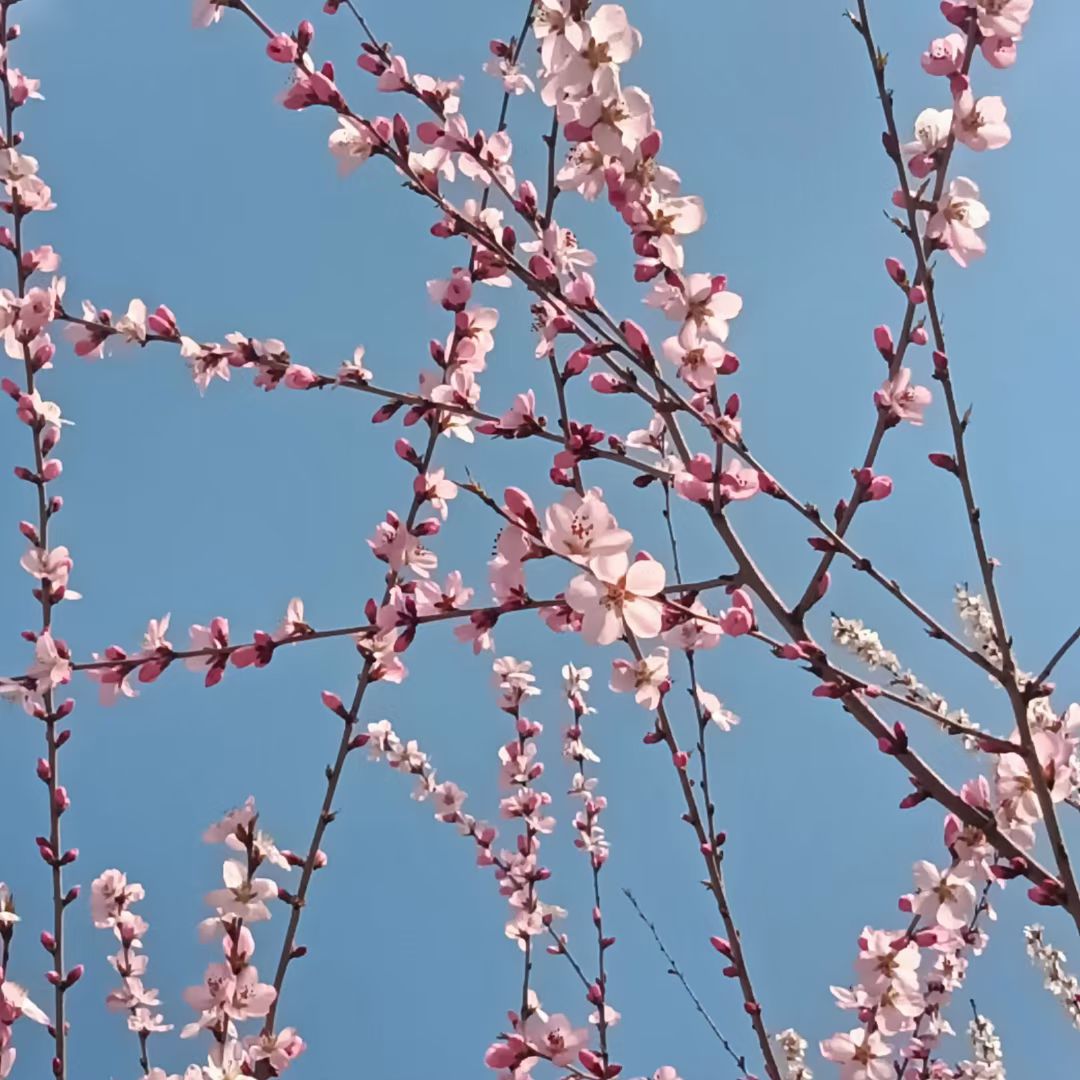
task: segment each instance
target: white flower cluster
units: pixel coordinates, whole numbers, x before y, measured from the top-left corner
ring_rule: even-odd
[[[775,1035],[774,1038],[783,1055],[785,1071],[783,1080],[813,1080],[813,1072],[805,1065],[805,1055],[808,1043],[794,1029],[790,1028]]]
[[[895,653],[884,647],[877,632],[865,626],[861,620],[845,618],[834,614],[832,618],[832,637],[835,642],[850,651],[872,670],[882,669],[892,673],[892,683],[905,691],[908,698],[925,706],[944,718],[977,732],[980,728],[963,709],[951,710],[946,699],[921,682],[911,669],[903,669]],[[977,749],[975,734],[961,737],[965,748],[973,752]]]
[[[987,604],[981,595],[970,593],[965,585],[956,585],[954,600],[956,609],[966,634],[986,659],[996,664],[1001,662],[1001,651],[995,634],[993,617]]]
[[[958,1080],[1006,1080],[1006,1076],[1001,1043],[990,1020],[980,1014],[968,1023],[968,1031],[973,1050],[975,1061],[960,1062],[957,1074]]]
[[[1028,955],[1044,973],[1044,987],[1060,1001],[1075,1027],[1080,1028],[1080,980],[1065,970],[1066,956],[1061,950],[1050,945],[1043,937],[1044,929],[1038,925],[1026,926],[1024,931]]]
[[[832,638],[837,644],[848,649],[872,670],[882,668],[897,676],[901,674],[901,666],[895,654],[884,648],[877,632],[865,626],[861,620],[844,618],[833,614],[832,619]]]

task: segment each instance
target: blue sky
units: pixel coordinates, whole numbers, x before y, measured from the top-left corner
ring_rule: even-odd
[[[409,389],[447,318],[427,301],[423,283],[462,261],[462,248],[429,237],[430,213],[379,162],[342,181],[325,149],[329,117],[288,113],[274,102],[286,79],[247,24],[233,15],[206,33],[190,31],[187,3],[83,5],[51,0],[17,8],[26,30],[13,62],[42,80],[45,97],[20,118],[59,206],[30,233],[62,252],[69,296],[121,310],[132,296],[169,304],[193,335],[216,341],[232,330],[286,340],[296,359],[330,370],[361,342],[382,383]],[[865,53],[835,4],[628,4],[646,44],[625,75],[652,93],[668,161],[708,204],[710,223],[687,247],[692,267],[725,273],[747,302],[732,339],[744,365],[736,381],[752,446],[791,488],[827,508],[844,493],[873,421],[870,396],[881,375],[870,332],[901,315],[881,260],[905,251],[883,214],[892,185]],[[369,401],[344,393],[262,395],[243,375],[200,398],[174,351],[160,347],[88,364],[62,351],[45,389],[78,425],[66,433],[58,539],[72,547],[83,602],[61,607],[58,629],[78,654],[138,642],[147,619],[172,611],[175,643],[189,624],[225,614],[238,634],[275,625],[291,595],[302,596],[315,626],[350,624],[382,581],[364,540],[386,509],[407,506],[408,469],[389,454],[397,426],[371,427]],[[991,209],[988,258],[966,274],[946,265],[940,283],[960,398],[975,405],[970,435],[977,488],[1022,664],[1035,669],[1077,622],[1080,590],[1075,568],[1076,483],[1070,467],[1080,371],[1075,361],[1076,91],[1069,86],[1080,8],[1040,3],[1012,72],[979,71],[979,88],[1005,96],[1015,137],[1004,151],[960,159]],[[794,1026],[813,1042],[846,1025],[827,988],[847,981],[862,925],[893,925],[916,858],[941,859],[941,813],[928,806],[900,815],[906,779],[836,707],[810,697],[807,678],[740,641],[703,658],[701,680],[744,719],[713,753],[731,896],[770,1027]],[[384,1080],[473,1075],[517,994],[519,955],[503,937],[504,903],[466,845],[409,799],[409,782],[359,758],[350,764],[300,939],[311,953],[291,971],[279,1015],[311,1044],[294,1076],[324,1077],[357,1064]],[[317,691],[349,688],[357,660],[347,641],[283,652],[262,672],[231,672],[214,691],[177,669],[135,701],[104,711],[84,686],[63,769],[75,805],[64,821],[81,882],[116,864],[148,888],[150,976],[178,1028],[191,1014],[179,997],[215,955],[195,940],[203,893],[216,886],[220,853],[199,843],[203,827],[251,792],[282,845],[305,848],[338,732]],[[728,1037],[749,1053],[753,1043],[738,997],[706,942],[717,929],[669,771],[641,741],[643,713],[606,691],[602,656],[523,617],[499,626],[499,651],[533,659],[545,692],[532,714],[547,725],[550,789],[561,792],[559,666],[570,660],[597,668],[594,730],[613,852],[604,876],[607,919],[619,941],[610,958],[610,998],[625,1016],[612,1045],[631,1076],[672,1062],[688,1080],[731,1073],[618,891],[632,887]],[[442,629],[423,635],[406,659],[415,677],[369,695],[366,719],[389,718],[469,792],[475,813],[496,814],[495,752],[509,730],[489,688],[489,656],[475,660]],[[890,437],[882,465],[897,481],[893,498],[860,514],[853,537],[940,616],[949,617],[953,584],[976,576],[955,485],[925,462],[949,437],[937,406],[925,426]],[[969,994],[999,1027],[1013,1076],[1062,1075],[1077,1039],[1027,963],[1019,930],[1039,913],[1012,889],[953,1017],[962,1026]],[[475,126],[490,127],[498,90],[481,71],[490,37],[509,37],[522,20],[515,3],[378,0],[364,10],[418,71],[466,77],[464,107]],[[4,712],[0,877],[14,886],[25,918],[11,972],[45,999],[36,935],[48,883],[31,838],[45,827],[44,797],[33,772],[40,733],[18,713]],[[1005,727],[1002,699],[851,573],[839,572],[827,606],[875,625],[904,662],[989,729]],[[99,1005],[113,977],[103,958],[112,942],[73,907],[70,956],[89,970],[72,995],[74,1076],[135,1077],[135,1040]],[[918,69],[918,53],[943,26],[936,4],[877,4],[876,24],[904,125],[946,91]],[[629,276],[624,228],[607,209],[564,199],[558,214],[598,256],[608,308],[661,330]],[[779,506],[738,506],[735,519],[782,591],[800,589],[813,563],[800,529]],[[532,366],[526,298],[508,295],[483,401],[499,408],[527,384],[546,392],[546,372]],[[547,500],[548,451],[525,443],[444,455],[452,475],[468,466],[491,491],[515,481]],[[13,631],[35,619],[13,526],[0,535],[0,608],[7,616],[0,671],[21,670],[26,650]],[[547,898],[571,908],[571,941],[589,934],[585,865],[569,843],[570,804],[560,798]],[[460,501],[437,545],[441,563],[480,584],[496,525]],[[345,17],[317,19],[316,54],[336,59],[347,94],[361,111],[392,107],[352,65],[360,37]],[[661,553],[657,492],[638,493],[600,466],[590,473],[644,546]],[[688,577],[724,572],[729,562],[691,513],[679,515]],[[565,964],[543,963],[536,983],[548,1008],[585,1015]],[[512,104],[523,175],[538,161],[544,118],[535,100]],[[971,765],[913,724],[915,742],[956,781]],[[6,472],[0,488],[8,522],[28,514],[27,490]],[[264,17],[286,28],[318,6],[267,0]],[[22,461],[25,431],[0,424],[0,458]],[[177,1069],[196,1047],[155,1039],[158,1063]],[[1080,678],[1080,655],[1058,669],[1064,707]],[[281,915],[258,937],[264,970],[271,970]],[[43,1039],[19,1029],[26,1058],[45,1052]],[[1051,936],[1069,948],[1065,922],[1050,915]],[[626,410],[615,430],[640,427],[642,416]]]

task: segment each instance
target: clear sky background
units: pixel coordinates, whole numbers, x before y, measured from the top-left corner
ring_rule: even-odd
[[[408,389],[448,319],[427,300],[423,283],[463,261],[463,246],[429,237],[430,213],[378,162],[341,181],[325,148],[330,116],[288,113],[275,103],[287,72],[264,59],[261,39],[234,14],[206,33],[191,32],[187,2],[33,0],[16,10],[27,31],[13,62],[42,81],[46,97],[19,118],[60,206],[29,231],[62,251],[70,298],[122,310],[132,296],[172,305],[185,329],[208,342],[233,330],[285,339],[297,359],[331,370],[361,342],[382,383]],[[653,94],[666,160],[708,204],[710,223],[687,247],[690,267],[724,273],[747,301],[734,333],[747,434],[762,459],[796,491],[828,508],[844,494],[873,422],[871,394],[882,376],[870,331],[902,314],[881,260],[908,251],[884,216],[893,180],[865,53],[834,2],[628,3],[646,44],[624,75]],[[57,627],[79,657],[112,643],[137,646],[147,619],[171,611],[178,646],[189,624],[227,615],[237,637],[275,626],[290,596],[302,596],[315,626],[349,625],[382,581],[364,540],[387,508],[406,508],[411,472],[390,454],[398,425],[370,426],[371,401],[349,393],[255,392],[244,372],[200,398],[174,350],[161,346],[90,364],[61,351],[44,387],[78,425],[65,433],[58,540],[71,546],[84,602],[62,606]],[[944,265],[940,286],[961,400],[975,404],[971,443],[980,500],[1021,662],[1035,670],[1078,621],[1076,431],[1077,88],[1073,76],[1080,7],[1042,0],[1011,73],[978,68],[978,89],[1006,96],[1014,140],[995,154],[958,153],[958,171],[978,180],[991,211],[988,258],[968,273]],[[897,812],[907,779],[836,706],[810,697],[811,681],[744,639],[705,657],[702,678],[744,721],[714,744],[720,822],[729,834],[729,890],[770,1028],[795,1027],[813,1042],[849,1025],[827,990],[848,980],[862,926],[894,926],[915,859],[944,860],[939,809]],[[480,1055],[516,1002],[521,960],[503,936],[504,902],[466,844],[409,799],[410,782],[359,757],[350,762],[301,935],[311,954],[291,969],[279,1015],[311,1044],[294,1076],[369,1075],[384,1080],[481,1075]],[[252,792],[280,844],[306,848],[338,727],[317,700],[323,686],[348,693],[358,661],[347,641],[283,651],[265,671],[231,672],[214,691],[178,667],[134,701],[106,711],[84,683],[63,774],[74,801],[64,833],[81,851],[73,882],[118,865],[148,888],[150,977],[178,1029],[192,1016],[179,995],[217,954],[195,938],[204,893],[218,884],[220,853],[199,843],[203,827]],[[570,940],[588,941],[587,865],[570,845],[557,670],[567,660],[597,668],[591,740],[600,752],[612,857],[603,877],[607,921],[619,941],[610,956],[610,999],[625,1015],[612,1044],[629,1077],[672,1062],[688,1080],[733,1074],[618,891],[633,888],[725,1033],[748,1054],[754,1043],[738,996],[706,941],[718,929],[669,767],[640,742],[645,714],[605,689],[608,660],[524,615],[499,625],[498,651],[534,659],[544,692],[532,714],[548,726],[545,755],[561,828],[543,852],[555,872],[543,896],[571,908]],[[366,721],[388,717],[470,793],[474,813],[495,816],[495,752],[510,730],[489,686],[490,655],[475,659],[442,628],[420,635],[403,687],[376,687],[363,706]],[[949,438],[937,403],[924,426],[889,436],[882,464],[898,484],[894,497],[859,514],[854,540],[946,619],[954,583],[977,576],[954,483],[925,462]],[[1035,909],[1015,887],[952,1015],[962,1029],[970,994],[998,1026],[1014,1078],[1075,1076],[1078,1040],[1024,956],[1022,924],[1042,918],[1079,967],[1080,954],[1062,917]],[[370,0],[364,10],[418,72],[466,76],[464,108],[474,126],[491,128],[499,90],[481,71],[490,37],[508,37],[521,23],[520,3]],[[38,727],[14,709],[0,715],[0,868],[25,914],[9,973],[47,1001],[37,936],[48,883],[31,838],[46,828]],[[841,569],[816,629],[825,635],[828,608],[866,618],[922,677],[992,730],[1008,726],[1001,698],[865,584]],[[104,1015],[111,938],[72,907],[70,960],[89,967],[71,996],[73,1077],[136,1077],[136,1045],[120,1017]],[[946,30],[934,2],[873,5],[903,124],[948,93],[917,66],[925,42]],[[609,308],[666,334],[630,278],[625,230],[608,208],[565,197],[558,213],[600,257],[599,280]],[[35,620],[14,522],[30,513],[29,491],[4,469],[0,671],[22,671],[28,653],[15,632]],[[483,402],[501,412],[515,391],[535,385],[550,416],[546,371],[533,365],[526,299],[516,290],[504,308]],[[786,595],[803,585],[814,561],[792,516],[762,500],[732,514]],[[396,108],[353,65],[360,35],[349,19],[315,16],[318,4],[268,0],[262,14],[285,29],[309,14],[355,108],[372,113]],[[504,443],[473,454],[439,448],[454,476],[467,464],[492,491],[513,480],[548,501],[547,448]],[[480,589],[496,523],[460,499],[436,545],[444,570],[459,566]],[[619,471],[588,469],[646,548],[662,553],[657,491],[635,492]],[[695,514],[679,512],[688,576],[722,573],[730,562]],[[565,964],[548,959],[534,981],[548,1009],[587,1013]],[[512,103],[523,176],[535,171],[545,119],[534,99]],[[957,782],[975,767],[911,718],[914,741]],[[45,1038],[19,1025],[20,1075],[42,1075]],[[154,1038],[155,1062],[177,1070],[206,1048]],[[0,425],[0,461],[23,461],[27,434],[13,420]],[[285,911],[257,933],[262,970],[271,973]],[[1080,653],[1060,666],[1061,708],[1078,692]],[[644,418],[628,407],[611,426],[624,434]],[[575,386],[574,416],[597,406]],[[914,361],[927,382],[929,352]]]

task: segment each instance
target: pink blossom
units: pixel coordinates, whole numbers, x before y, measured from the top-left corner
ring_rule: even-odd
[[[433,552],[424,547],[419,536],[392,512],[388,512],[385,519],[376,526],[375,536],[367,541],[376,557],[388,563],[393,571],[400,572],[407,568],[421,578],[427,578],[437,565],[437,559]]]
[[[20,564],[25,571],[37,580],[48,580],[53,590],[66,589],[70,572],[73,566],[73,561],[66,546],[60,546],[49,551],[38,547],[31,547],[20,560]],[[78,598],[79,594],[65,591],[65,599]]]
[[[611,644],[623,634],[624,627],[637,637],[649,639],[658,636],[662,626],[662,605],[653,598],[663,590],[665,579],[664,566],[648,557],[630,563],[625,552],[592,559],[589,573],[580,575],[572,580],[566,590],[566,600],[570,607],[582,615],[582,635],[592,644]]]
[[[43,694],[69,681],[71,677],[72,669],[71,662],[65,648],[62,650],[49,631],[44,631],[36,639],[34,653],[34,662],[28,670],[27,675],[33,680],[37,693]]]
[[[717,726],[722,732],[728,732],[735,726],[739,724],[739,717],[724,707],[717,696],[698,686],[694,692],[703,717]]]
[[[515,95],[520,95],[534,90],[534,84],[528,76],[522,73],[518,65],[511,62],[508,57],[496,57],[484,64],[483,70],[488,74],[500,80],[505,92]]]
[[[278,897],[278,887],[272,880],[264,878],[249,878],[244,866],[238,860],[225,860],[223,867],[224,888],[210,892],[205,898],[208,905],[219,910],[222,916],[234,916],[247,922],[262,921],[270,918],[270,913],[264,901]]]
[[[936,923],[948,930],[959,930],[966,927],[975,911],[976,897],[975,890],[969,879],[970,871],[963,865],[950,868],[943,872],[925,859],[915,863],[914,876],[917,892],[912,902],[912,911],[931,924]]]
[[[228,620],[217,616],[208,627],[196,623],[189,628],[189,635],[192,650],[222,650],[228,646],[229,636]],[[204,655],[185,658],[185,666],[192,671],[210,669],[207,676],[208,681],[223,662],[221,658],[210,652]],[[221,679],[219,674],[214,681]]]
[[[891,1049],[878,1032],[869,1032],[864,1028],[856,1028],[845,1034],[839,1033],[821,1042],[820,1049],[823,1057],[842,1066],[840,1073],[841,1080],[894,1080],[895,1076],[891,1061]]]
[[[634,692],[636,702],[648,710],[655,710],[669,685],[669,649],[662,647],[655,652],[633,662],[623,659],[613,660],[610,688],[617,693]]]
[[[693,324],[698,331],[720,342],[726,341],[729,331],[728,322],[739,314],[742,308],[742,297],[727,290],[725,280],[701,273],[680,277],[678,286],[665,281],[657,284],[645,301],[651,306],[660,308],[670,320]]]
[[[687,651],[698,651],[717,647],[723,635],[723,629],[713,618],[683,618],[671,628],[664,631],[662,638],[665,643],[671,647]],[[707,610],[701,600],[695,600],[688,607],[694,616],[708,616]]]
[[[180,354],[188,363],[192,370],[193,379],[200,392],[204,394],[213,378],[219,378],[227,382],[231,378],[227,352],[223,351],[218,345],[203,345],[188,337],[182,337]]]
[[[446,520],[448,513],[447,502],[455,498],[458,492],[457,484],[445,478],[445,469],[441,468],[417,477],[414,483],[414,491],[425,498],[440,515],[442,519]]]
[[[903,367],[895,376],[887,380],[875,394],[874,399],[879,409],[889,413],[895,422],[907,421],[916,427],[923,423],[923,413],[932,401],[932,394],[928,388],[911,385],[911,370]]]
[[[235,837],[240,830],[248,831],[257,814],[254,797],[250,795],[243,805],[227,812],[221,819],[210,826],[204,831],[202,839],[206,843],[222,843],[231,837]]]
[[[337,110],[344,108],[344,102],[338,89],[330,76],[323,71],[296,70],[294,81],[281,98],[281,103],[286,109],[299,110],[314,106],[328,106]]]
[[[525,1022],[522,1034],[527,1043],[539,1050],[556,1065],[565,1066],[576,1060],[579,1051],[588,1045],[588,1029],[574,1029],[565,1015],[557,1014],[549,1017],[541,1012],[533,1012]]]
[[[958,177],[950,183],[948,192],[943,195],[927,224],[926,236],[937,239],[959,265],[966,267],[973,261],[986,253],[986,244],[977,233],[990,219],[989,211],[980,200],[979,188],[970,180],[964,177]]]
[[[716,342],[700,336],[694,323],[686,323],[677,337],[667,338],[662,344],[664,355],[671,362],[677,365],[679,377],[696,390],[708,390],[714,385],[718,375],[729,374],[738,368],[733,355]]]
[[[288,389],[304,390],[309,389],[318,382],[318,377],[312,369],[304,365],[294,364],[289,364],[282,378],[283,383]]]
[[[285,1071],[298,1056],[306,1050],[306,1045],[293,1027],[287,1027],[278,1032],[249,1037],[245,1040],[246,1056],[253,1065],[261,1061],[267,1061],[274,1074],[279,1075]]]
[[[953,114],[951,109],[942,110],[927,108],[916,117],[914,132],[914,141],[904,144],[901,148],[901,152],[907,161],[912,173],[922,179],[935,169],[937,164],[937,153],[947,145],[953,122]]]
[[[295,597],[289,601],[285,615],[272,636],[274,641],[281,641],[312,632],[311,628],[304,619],[304,604],[301,598]]]
[[[95,926],[99,928],[113,927],[130,905],[145,898],[145,892],[141,884],[129,884],[124,873],[114,868],[106,871],[91,883],[91,916]]]
[[[1019,39],[1030,15],[1034,0],[976,0],[975,6],[977,23],[982,34],[988,37],[997,36]]]
[[[954,74],[960,70],[965,50],[966,42],[965,37],[958,33],[952,33],[944,37],[933,40],[927,50],[923,53],[921,62],[924,70],[929,74],[937,76],[946,76]]]
[[[761,485],[761,478],[758,470],[744,465],[737,458],[732,458],[718,477],[719,488],[722,498],[726,501],[738,501],[750,498],[757,494]]]
[[[276,62],[288,64],[294,63],[299,57],[299,48],[295,39],[286,33],[278,33],[267,43],[266,50],[268,56]]]
[[[859,939],[860,953],[855,966],[861,982],[871,994],[879,994],[895,982],[911,992],[918,989],[918,969],[921,959],[919,947],[914,941],[905,941],[902,933],[872,930],[867,926]]]
[[[1005,120],[1006,108],[1002,98],[995,96],[976,99],[970,90],[965,90],[955,99],[953,126],[957,139],[973,150],[980,151],[996,149],[1004,146],[1011,140],[1011,132]]]
[[[1001,69],[1010,67],[1015,63],[1017,56],[1017,47],[1015,38],[1002,36],[990,36],[983,39],[980,46],[984,57],[991,66]]]
[[[11,67],[7,69],[6,77],[11,93],[12,104],[16,107],[24,105],[27,100],[43,100],[43,96],[40,92],[40,79],[26,77],[18,68]]]
[[[276,992],[272,985],[259,982],[257,970],[249,965],[243,968],[237,976],[231,999],[224,1004],[224,1012],[234,1020],[254,1019],[266,1016],[276,997]]]
[[[148,329],[147,320],[147,309],[145,303],[140,299],[136,298],[130,302],[127,312],[116,324],[116,328],[125,340],[131,343],[142,344],[146,342]]]
[[[450,780],[437,784],[433,791],[433,805],[435,816],[441,820],[451,822],[456,820],[468,795]]]
[[[5,1006],[15,1012],[15,1018],[23,1016],[35,1023],[46,1025],[50,1022],[48,1016],[30,998],[26,990],[20,985],[5,979],[0,985],[0,998]],[[0,1029],[4,1022],[0,1019]]]
[[[207,966],[202,984],[186,989],[183,994],[184,1000],[196,1010],[205,1013],[210,1013],[221,1009],[232,996],[236,986],[236,978],[229,966],[223,963],[214,963]]]
[[[379,145],[379,141],[368,127],[351,116],[339,115],[338,120],[339,126],[330,136],[328,142],[330,151],[338,160],[338,168],[341,175],[347,175],[366,161],[371,155],[373,148]]]
[[[575,492],[568,492],[561,502],[549,506],[545,513],[544,544],[553,551],[583,565],[598,557],[618,555],[626,552],[632,544],[633,537],[628,531],[621,529],[602,498],[602,490],[593,487],[580,496]]]

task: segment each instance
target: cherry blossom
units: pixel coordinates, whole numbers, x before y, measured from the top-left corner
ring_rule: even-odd
[[[1005,121],[1006,108],[1002,97],[983,97],[976,100],[971,90],[966,90],[955,99],[953,114],[953,129],[958,140],[973,150],[978,151],[997,149],[1007,144],[1011,138],[1011,132]]]
[[[966,926],[974,912],[976,899],[975,890],[964,867],[955,867],[943,872],[925,859],[915,864],[914,875],[917,892],[912,903],[913,912],[924,917],[929,923],[936,923],[949,930],[959,930]]]
[[[581,496],[569,491],[561,502],[549,506],[545,512],[545,526],[542,534],[544,544],[553,551],[583,565],[588,565],[591,559],[624,554],[632,544],[632,534],[620,528],[603,500],[601,490],[594,487]]]
[[[985,241],[976,233],[990,220],[989,212],[981,201],[979,188],[970,179],[959,177],[950,182],[949,188],[939,202],[926,227],[927,236],[938,240],[960,266],[967,267],[972,260],[982,257],[986,251]]]
[[[624,628],[636,636],[647,639],[660,634],[662,610],[660,603],[653,598],[664,588],[665,574],[663,566],[648,557],[631,563],[625,553],[597,557],[591,561],[589,573],[576,576],[566,589],[566,600],[570,607],[582,615],[582,635],[589,643],[603,645],[611,644],[623,634]]]
[[[632,662],[622,659],[616,659],[612,663],[611,689],[616,692],[634,692],[636,702],[648,710],[655,710],[669,684],[669,653],[667,647],[661,647],[655,652],[636,662]]]
[[[874,395],[875,403],[896,422],[906,421],[916,426],[922,425],[924,412],[932,400],[932,394],[927,388],[911,384],[912,373],[910,368],[902,368],[895,376],[887,380]]]
[[[856,1028],[845,1034],[837,1034],[822,1042],[820,1047],[823,1058],[841,1065],[840,1080],[893,1080],[895,1075],[891,1061],[891,1049],[878,1032],[869,1032],[864,1028]]]
[[[277,897],[278,886],[270,879],[249,877],[245,868],[240,862],[230,859],[223,863],[224,888],[213,891],[206,896],[206,902],[209,906],[217,908],[223,916],[235,916],[249,923],[269,919],[270,914],[265,901]]]

